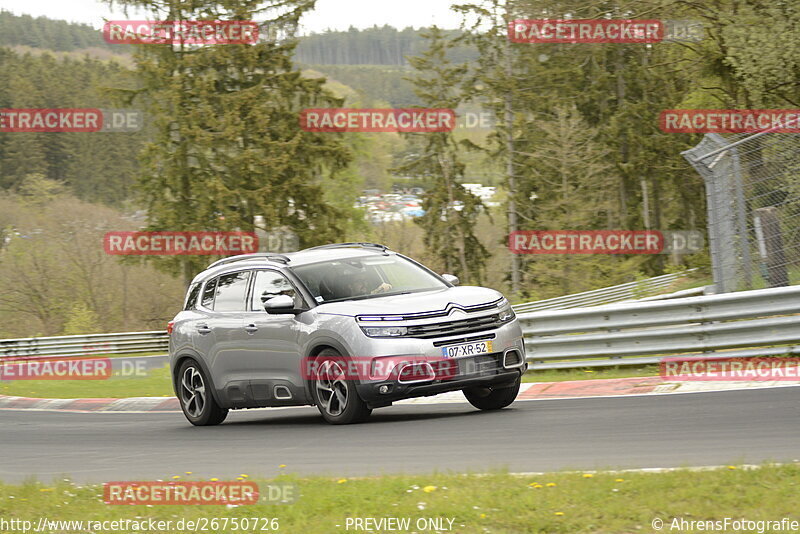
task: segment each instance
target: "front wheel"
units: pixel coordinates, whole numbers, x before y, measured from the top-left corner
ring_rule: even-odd
[[[464,389],[463,392],[467,400],[475,407],[482,410],[496,410],[504,408],[510,405],[516,398],[519,392],[521,381],[521,375],[513,385],[499,389],[493,389],[489,387],[476,387]]]
[[[353,377],[348,377],[345,371],[346,364],[340,354],[332,349],[325,349],[317,357],[315,363],[316,372],[312,384],[312,394],[316,404],[324,420],[331,424],[349,424],[363,421],[367,419],[372,411],[360,397],[357,393]]]
[[[229,410],[219,407],[210,390],[210,383],[199,364],[193,360],[186,360],[180,367],[177,386],[178,396],[183,413],[189,422],[196,426],[206,426],[217,425],[223,422],[227,416]]]

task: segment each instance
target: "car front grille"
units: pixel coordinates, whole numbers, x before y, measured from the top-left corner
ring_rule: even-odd
[[[408,326],[406,337],[431,338],[468,334],[494,329],[499,327],[503,324],[499,319],[499,314],[491,315],[425,325]]]

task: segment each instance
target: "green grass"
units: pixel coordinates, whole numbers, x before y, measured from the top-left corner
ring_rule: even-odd
[[[123,378],[113,377],[106,380],[47,380],[35,381],[21,380],[0,382],[0,395],[46,398],[113,398],[174,396],[170,380],[168,365],[162,368],[152,369],[145,377],[127,377]]]
[[[128,358],[133,357],[156,356],[165,356],[167,355],[166,351],[133,352],[127,353],[109,353],[98,351],[97,352],[93,351],[88,351],[81,357],[92,358],[104,357],[113,358]],[[53,356],[53,358],[58,358],[61,356]]]
[[[636,366],[585,368],[528,371],[523,378],[523,382],[551,382],[581,380],[604,379],[657,376],[659,375],[659,367],[655,365],[649,365],[645,366]]]
[[[102,486],[82,486],[62,481],[53,485],[31,482],[21,485],[0,485],[0,518],[36,521],[41,517],[57,520],[105,520],[147,518],[169,520],[207,518],[279,518],[280,532],[315,534],[345,532],[346,517],[401,518],[454,518],[452,532],[505,534],[528,533],[610,533],[655,532],[651,525],[656,517],[665,522],[666,533],[673,518],[692,520],[721,520],[726,517],[751,520],[800,519],[796,504],[800,481],[800,464],[763,465],[756,469],[728,468],[706,471],[681,470],[659,473],[596,473],[588,477],[583,473],[565,472],[531,476],[515,476],[504,473],[481,475],[441,474],[354,479],[342,479],[322,477],[304,478],[285,474],[269,482],[296,483],[301,497],[292,504],[243,506],[229,509],[221,506],[110,506],[102,503]],[[697,532],[701,529],[678,528],[671,532]],[[174,473],[164,473],[163,479],[169,479]],[[217,528],[216,532],[235,532]]]
[[[153,351],[149,352],[125,353],[112,353],[110,354],[98,352],[99,353],[91,353],[90,357],[98,357],[100,356],[112,358],[131,357],[158,356],[165,356],[168,354],[164,351]]]

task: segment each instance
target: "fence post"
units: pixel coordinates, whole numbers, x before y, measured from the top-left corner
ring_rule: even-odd
[[[788,286],[789,282],[783,238],[776,207],[764,207],[755,210],[755,228],[759,251],[765,266],[765,276],[770,287],[779,287]]]
[[[701,142],[693,148],[681,153],[704,179],[706,190],[709,244],[711,254],[715,293],[723,293],[749,288],[750,284],[750,262],[747,235],[746,210],[744,204],[743,179],[737,150],[734,145],[718,134],[706,134]]]

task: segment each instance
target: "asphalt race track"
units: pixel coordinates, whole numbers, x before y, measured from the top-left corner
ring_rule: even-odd
[[[788,388],[615,398],[598,398],[516,402],[510,409],[492,413],[479,412],[467,404],[405,405],[375,411],[370,423],[340,427],[325,425],[313,407],[235,412],[218,428],[194,428],[178,413],[61,413],[0,410],[0,481],[17,482],[34,477],[46,482],[67,475],[80,482],[157,479],[192,470],[194,477],[228,479],[241,473],[268,477],[277,474],[284,463],[288,472],[337,476],[443,471],[482,472],[502,467],[514,472],[584,469],[699,466],[800,459],[800,388]]]

